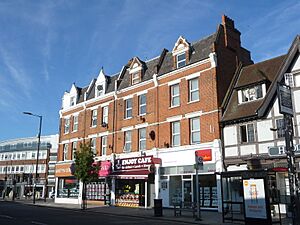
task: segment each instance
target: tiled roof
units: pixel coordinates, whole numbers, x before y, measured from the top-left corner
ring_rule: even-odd
[[[252,101],[246,103],[238,104],[238,90],[244,87],[254,85],[261,82],[265,82],[266,84],[267,90],[268,88],[275,78],[280,66],[286,57],[286,54],[275,58],[258,63],[251,65],[242,68],[238,76],[236,83],[233,88],[231,96],[229,96],[229,100],[227,105],[225,107],[225,111],[222,118],[222,123],[256,116],[257,110],[261,105],[264,100],[263,98],[258,100]]]

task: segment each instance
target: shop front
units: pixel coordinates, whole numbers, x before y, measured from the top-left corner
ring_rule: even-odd
[[[144,207],[146,208],[150,206],[153,198],[154,192],[154,173],[153,156],[141,156],[143,157],[138,157],[118,159],[114,160],[114,170],[111,176],[112,180],[112,190],[115,194],[112,200],[116,206],[137,207]]]
[[[110,182],[109,175],[111,174],[111,170],[112,164],[110,161],[100,161],[99,164],[99,174],[98,172],[99,177],[98,181],[87,184],[86,190],[86,194],[87,200],[101,202],[101,204],[105,205],[109,205],[110,203]]]
[[[56,179],[55,201],[55,203],[68,203],[79,204],[80,202],[79,194],[80,192],[80,182],[75,178],[74,173],[74,164],[72,163],[60,163],[56,165],[55,173]]]
[[[159,156],[162,160],[162,166],[160,170],[160,196],[163,200],[163,207],[173,207],[173,205],[182,202],[196,202],[196,171],[194,166],[195,162],[195,152],[202,156],[203,160],[203,168],[198,170],[199,182],[199,186],[200,206],[204,209],[221,210],[221,202],[217,199],[220,195],[221,189],[219,177],[216,173],[222,171],[222,165],[220,155],[220,149],[219,142],[215,142],[210,145],[197,146],[197,148],[169,150],[167,151],[163,150],[159,152]]]

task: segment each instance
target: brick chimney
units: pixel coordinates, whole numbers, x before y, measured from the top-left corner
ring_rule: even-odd
[[[235,51],[239,51],[239,50],[241,46],[240,36],[241,34],[236,28],[235,30],[234,20],[231,19],[225,15],[222,15],[222,24],[224,28],[225,38],[225,46],[230,48]]]

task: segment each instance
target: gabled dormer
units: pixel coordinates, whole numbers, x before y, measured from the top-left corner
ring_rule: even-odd
[[[69,92],[66,91],[64,94],[62,101],[62,108],[65,109],[76,105],[77,104],[78,96],[78,90],[75,84],[76,83],[73,83]]]
[[[238,102],[239,104],[254,101],[263,98],[266,94],[266,84],[264,83],[260,83],[258,84],[254,84],[250,86],[238,90]]]
[[[188,64],[190,56],[190,44],[184,37],[180,36],[176,42],[172,51],[174,66],[175,70],[177,68],[180,68]]]
[[[107,83],[106,77],[104,73],[103,67],[102,67],[96,80],[95,85],[95,96],[96,98],[104,95],[106,91]]]
[[[129,71],[131,83],[131,85],[134,85],[141,82],[142,81],[143,71],[143,63],[138,57],[134,57],[129,67]]]

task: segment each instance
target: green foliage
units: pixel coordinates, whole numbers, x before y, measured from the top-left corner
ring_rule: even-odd
[[[99,167],[98,166],[94,164],[94,158],[95,154],[92,151],[90,144],[80,144],[80,148],[76,151],[75,152],[75,175],[77,179],[82,181],[83,183],[87,183],[92,182],[97,180]]]

